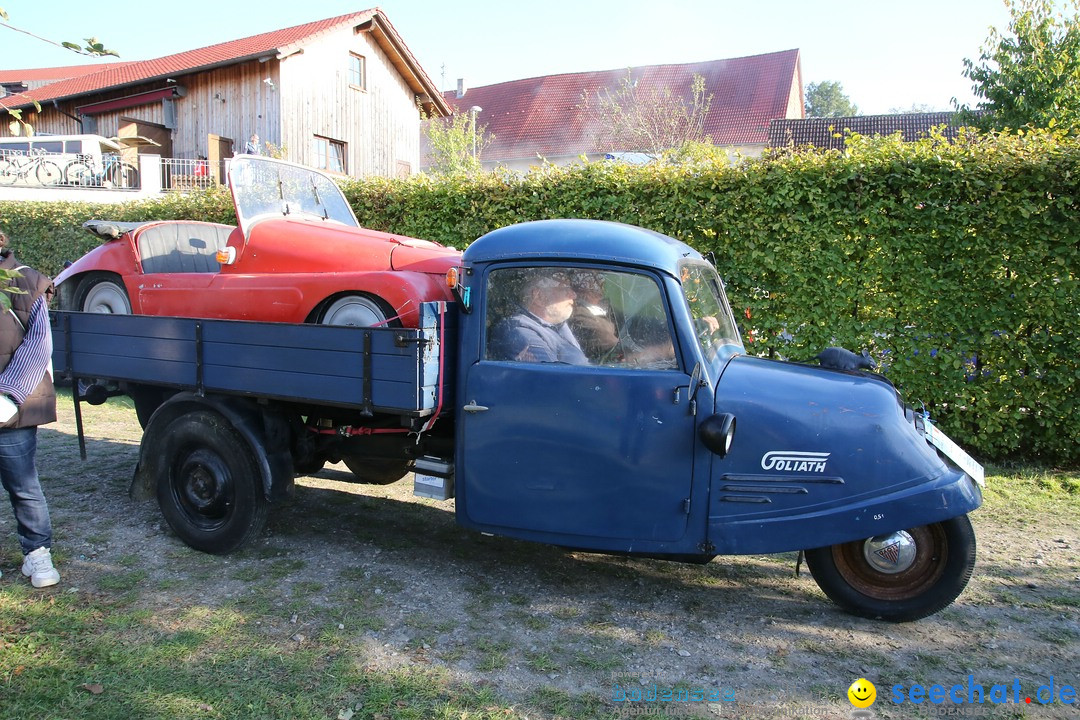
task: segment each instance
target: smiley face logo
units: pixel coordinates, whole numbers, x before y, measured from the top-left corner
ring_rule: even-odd
[[[851,704],[857,708],[867,708],[875,702],[876,698],[876,689],[874,685],[864,678],[859,678],[848,688],[848,697]]]

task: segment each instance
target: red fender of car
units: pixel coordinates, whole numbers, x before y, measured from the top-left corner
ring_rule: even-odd
[[[130,238],[130,234],[126,233],[117,239],[109,241],[93,249],[66,268],[53,280],[57,286],[74,277],[93,271],[101,271],[115,273],[126,280],[129,276],[138,275],[138,269]]]

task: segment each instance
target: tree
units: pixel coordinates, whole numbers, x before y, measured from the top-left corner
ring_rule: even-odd
[[[424,129],[428,140],[431,172],[439,174],[477,174],[482,170],[481,153],[494,139],[494,135],[487,133],[486,126],[476,126],[476,114],[480,110],[453,114],[448,118],[429,118]]]
[[[108,56],[114,56],[119,57],[118,53],[104,47],[103,43],[94,37],[84,39],[84,45],[71,42],[56,42],[9,24],[9,16],[2,6],[0,8],[0,25],[14,31],[25,34],[47,43],[53,44],[79,54],[97,57]],[[33,127],[23,120],[21,109],[11,108],[0,100],[0,108],[8,113],[13,119],[9,126],[10,131],[15,135],[24,134],[33,135]],[[35,101],[33,105],[37,113],[41,111],[40,105]]]
[[[894,107],[889,109],[888,114],[905,114],[924,113],[947,112],[947,110],[942,110],[930,104],[920,103],[913,103],[909,108]]]
[[[668,87],[647,86],[634,80],[630,70],[616,89],[602,88],[592,96],[588,93],[582,94],[582,103],[578,106],[597,129],[596,143],[598,148],[606,151],[641,152],[655,159],[663,156],[667,151],[678,150],[688,143],[707,141],[704,132],[704,123],[711,104],[712,95],[705,92],[705,78],[697,73],[692,78],[689,97],[677,95]]]
[[[858,115],[858,109],[843,92],[842,86],[839,82],[831,81],[824,81],[819,83],[811,83],[806,86],[805,99],[805,109],[807,117],[844,117]]]
[[[953,100],[962,121],[983,129],[1021,128],[1027,125],[1043,128],[1058,126],[1077,128],[1080,122],[1080,0],[1063,0],[1063,4],[1073,9],[1070,17],[1055,13],[1052,0],[1006,0],[1011,18],[1006,35],[992,27],[977,63],[965,58],[963,74],[972,81],[974,95],[983,99],[974,110]]]

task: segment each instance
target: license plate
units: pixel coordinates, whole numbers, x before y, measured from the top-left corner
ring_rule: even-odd
[[[925,423],[924,432],[927,440],[944,454],[966,473],[981,487],[985,487],[984,467],[974,460],[971,456],[939,429],[928,420]]]

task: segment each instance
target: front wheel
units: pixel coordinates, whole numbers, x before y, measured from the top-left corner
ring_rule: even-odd
[[[87,274],[78,283],[73,300],[73,309],[83,312],[110,314],[131,314],[132,310],[130,300],[120,277],[112,273],[96,271]]]
[[[952,603],[964,589],[973,572],[976,554],[976,540],[970,521],[965,515],[941,522],[847,543],[805,551],[807,564],[816,582],[829,598],[846,611],[858,616],[895,622],[913,621],[936,613]]]
[[[35,174],[39,184],[43,186],[51,186],[56,185],[62,182],[64,177],[64,173],[58,165],[50,161],[41,161],[37,166]]]
[[[173,420],[163,434],[161,466],[164,470],[157,480],[157,497],[162,514],[172,529],[186,544],[200,551],[219,554],[235,550],[262,532],[268,513],[268,507],[252,449],[220,414],[206,410],[189,412]]]

